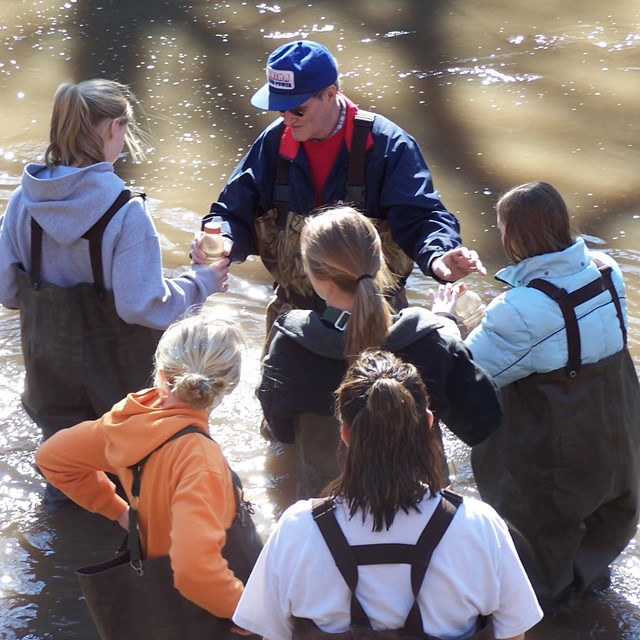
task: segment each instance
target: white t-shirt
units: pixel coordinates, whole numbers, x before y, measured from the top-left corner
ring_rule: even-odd
[[[475,499],[465,498],[444,536],[434,552],[418,598],[425,632],[446,640],[466,638],[474,633],[478,615],[492,615],[496,638],[507,638],[526,632],[542,618],[542,612],[513,545],[505,523],[490,506]],[[350,593],[311,514],[311,500],[297,502],[286,510],[259,557],[233,617],[236,624],[270,640],[290,640],[292,632],[292,616],[312,619],[322,631],[337,633],[347,630],[350,624]],[[403,626],[413,602],[410,580],[410,565],[361,565],[356,593],[374,629],[397,629]],[[349,520],[347,505],[336,499],[336,518],[350,545],[394,543],[415,544],[440,499],[427,497],[419,505],[420,511],[398,512],[390,531],[373,532],[370,513],[363,522],[360,512]]]

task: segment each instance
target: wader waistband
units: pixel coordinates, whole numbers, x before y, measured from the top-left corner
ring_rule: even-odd
[[[575,308],[587,301],[598,296],[605,291],[609,291],[615,308],[623,338],[623,345],[627,344],[627,334],[620,300],[612,280],[612,268],[606,265],[599,267],[600,277],[570,293],[543,279],[533,279],[526,287],[537,289],[558,303],[564,318],[568,348],[568,359],[566,367],[567,376],[573,378],[577,376],[581,367],[581,340],[579,326]]]

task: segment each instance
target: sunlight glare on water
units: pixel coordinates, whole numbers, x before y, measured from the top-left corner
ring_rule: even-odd
[[[0,85],[3,90],[3,126],[0,132],[0,215],[28,162],[41,162],[46,148],[52,95],[60,82],[103,76],[130,83],[142,106],[148,159],[136,166],[125,156],[115,168],[133,189],[144,191],[159,233],[167,274],[177,273],[187,264],[191,237],[232,170],[273,116],[250,107],[250,97],[265,81],[264,63],[269,52],[289,39],[318,39],[334,51],[339,62],[341,89],[362,107],[391,117],[419,141],[446,206],[460,218],[465,244],[479,252],[490,274],[505,264],[493,212],[496,199],[510,186],[532,180],[546,180],[558,187],[589,244],[612,255],[620,263],[627,281],[630,347],[637,364],[640,356],[640,208],[638,118],[640,8],[635,0],[504,3],[497,0],[401,1],[375,4],[358,0],[349,3],[283,2],[255,4],[196,0],[101,0],[97,2],[26,0],[4,0],[0,32]],[[117,525],[82,511],[48,512],[41,509],[43,483],[32,462],[40,435],[20,406],[23,375],[18,312],[0,309],[0,639],[91,639],[97,637],[73,577],[73,568],[105,560],[121,538]],[[247,496],[256,506],[256,523],[265,537],[274,525],[288,481],[286,467],[259,435],[260,408],[254,393],[264,335],[264,311],[273,284],[258,260],[232,266],[228,294],[217,295],[208,303],[223,316],[238,319],[248,338],[240,386],[212,415],[211,430],[244,482]],[[636,538],[614,564],[611,590],[526,634],[532,640],[637,640],[640,636],[640,552]],[[445,433],[456,488],[475,496],[468,447]],[[503,289],[491,276],[467,278],[467,284],[487,301]],[[408,281],[410,302],[426,305],[430,283],[416,271]]]

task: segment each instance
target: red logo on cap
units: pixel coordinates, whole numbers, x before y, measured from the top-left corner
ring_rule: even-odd
[[[268,84],[272,87],[279,89],[284,89],[291,90],[295,88],[295,81],[294,72],[289,70],[280,70],[269,67],[268,66],[267,71]]]

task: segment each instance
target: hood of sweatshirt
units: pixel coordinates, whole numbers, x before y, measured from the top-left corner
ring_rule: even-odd
[[[50,167],[38,164],[28,164],[23,174],[21,193],[26,212],[38,222],[45,232],[60,244],[70,244],[78,240],[86,231],[92,227],[109,208],[124,188],[124,182],[115,174],[111,163],[101,162],[89,166],[80,168],[61,166]]]
[[[275,325],[276,329],[300,344],[309,351],[321,356],[337,360],[344,360],[344,346],[343,333],[329,326],[321,320],[321,316],[317,312],[302,310],[293,310],[277,318]],[[411,345],[418,339],[443,327],[442,323],[438,317],[429,310],[419,307],[411,307],[402,310],[393,318],[388,337],[382,347],[393,352],[399,351]]]
[[[105,452],[108,462],[115,467],[126,467],[135,464],[177,432],[186,426],[193,425],[208,433],[208,416],[204,410],[193,410],[185,403],[176,403],[161,405],[157,387],[130,394],[122,401],[116,405],[100,419],[106,445]]]

